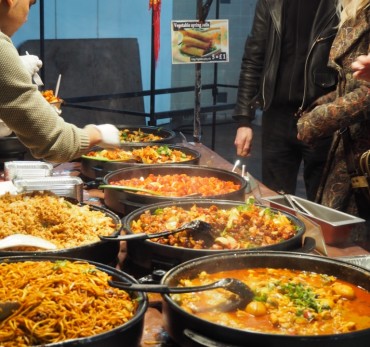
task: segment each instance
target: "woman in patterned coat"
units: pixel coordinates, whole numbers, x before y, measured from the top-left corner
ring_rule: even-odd
[[[360,55],[367,55],[369,51],[370,37],[370,0],[338,0],[338,8],[341,20],[338,33],[333,43],[329,59],[329,65],[335,68],[339,73],[339,82],[336,90],[318,99],[303,115],[298,122],[298,138],[305,142],[314,145],[316,140],[334,133],[334,139],[328,157],[326,167],[316,199],[317,203],[354,215],[360,215],[351,185],[350,177],[348,173],[341,134],[341,129],[348,127],[353,143],[353,150],[356,163],[359,157],[365,150],[370,149],[370,83],[365,81],[354,78],[351,63]],[[369,202],[365,208],[370,211]]]

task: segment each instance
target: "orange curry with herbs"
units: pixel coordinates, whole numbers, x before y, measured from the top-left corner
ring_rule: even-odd
[[[211,274],[202,271],[196,279],[185,279],[181,280],[181,286],[190,286],[210,283],[222,278],[237,278],[246,283],[255,293],[254,300],[244,308],[231,312],[219,312],[212,309],[225,300],[235,300],[235,295],[223,289],[210,290],[202,292],[179,294],[173,294],[172,298],[184,310],[202,319],[218,324],[232,328],[264,333],[290,335],[321,335],[346,333],[370,328],[370,292],[333,276],[311,272],[286,269],[264,268],[252,268],[246,269],[219,272]]]

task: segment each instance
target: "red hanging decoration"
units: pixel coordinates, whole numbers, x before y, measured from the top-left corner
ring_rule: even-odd
[[[149,7],[153,12],[153,26],[152,30],[154,31],[154,57],[156,64],[158,59],[160,46],[160,16],[161,4],[161,0],[149,0]]]

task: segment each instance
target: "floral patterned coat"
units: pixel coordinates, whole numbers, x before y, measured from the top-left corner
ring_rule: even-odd
[[[316,199],[317,202],[332,208],[355,215],[358,215],[345,159],[342,140],[339,132],[341,128],[348,127],[354,144],[353,149],[356,161],[361,153],[370,148],[370,83],[354,79],[352,75],[351,64],[358,55],[366,55],[370,52],[369,48],[370,38],[370,5],[357,16],[355,25],[344,24],[339,30],[333,43],[329,59],[329,65],[337,69],[339,73],[339,79],[336,91],[330,93],[316,100],[310,108],[299,120],[297,125],[300,138],[304,141],[313,145],[316,139],[332,134],[334,135],[331,151],[329,153],[326,167]]]

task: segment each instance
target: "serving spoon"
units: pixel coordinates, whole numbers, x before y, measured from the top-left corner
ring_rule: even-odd
[[[225,311],[232,311],[238,309],[245,309],[246,305],[252,301],[255,295],[250,287],[240,280],[233,278],[224,278],[206,285],[183,287],[170,287],[164,284],[143,284],[108,281],[110,286],[129,291],[135,291],[168,294],[175,294],[196,292],[210,290],[219,288],[223,288],[237,295],[238,299],[225,302],[213,307]]]
[[[136,192],[142,192],[157,196],[161,196],[164,195],[155,191],[143,188],[126,186],[122,186],[105,184],[106,185],[101,185],[97,188],[102,189],[114,189],[131,191]]]
[[[98,189],[108,189],[123,190],[137,192],[141,192],[156,196],[164,196],[163,193],[162,193],[144,188],[127,186],[122,186],[105,184],[103,185],[99,185]],[[200,193],[192,193],[185,195],[181,196],[181,198],[194,197],[202,196],[202,194]]]
[[[212,233],[211,226],[209,223],[199,220],[194,220],[184,224],[178,228],[173,230],[151,233],[138,233],[123,235],[99,236],[101,240],[116,241],[142,240],[164,237],[177,233],[181,231],[187,230],[195,234],[196,238],[204,240],[206,242],[213,242],[218,235]]]
[[[5,249],[9,248],[26,246],[29,247],[35,247],[45,249],[54,250],[52,249],[57,249],[57,246],[53,243],[42,238],[36,236],[23,234],[14,234],[1,239],[0,240],[0,249]]]

